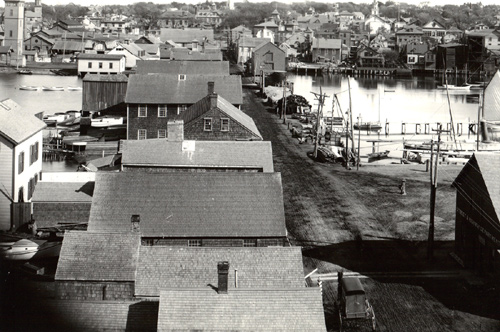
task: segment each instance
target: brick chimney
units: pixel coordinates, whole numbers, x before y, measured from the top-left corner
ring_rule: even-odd
[[[167,137],[168,141],[175,142],[181,142],[184,140],[183,129],[183,120],[181,119],[172,119],[167,121]]]
[[[217,107],[218,95],[214,93],[212,94],[210,94],[210,106],[211,110],[212,108],[216,108]]]
[[[215,82],[208,82],[208,94],[210,95],[214,93]]]
[[[227,294],[228,290],[228,280],[229,266],[229,262],[225,261],[221,262],[218,262],[217,269],[218,267],[218,288],[217,290],[218,294]]]

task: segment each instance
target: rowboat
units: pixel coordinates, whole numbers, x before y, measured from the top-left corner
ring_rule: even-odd
[[[123,125],[123,117],[104,116],[99,118],[91,119],[91,126],[94,127],[108,127],[112,126]]]
[[[64,91],[64,87],[47,87],[45,86],[41,89],[44,91]]]
[[[36,91],[40,88],[36,86],[23,86],[25,85],[19,87],[20,90],[32,91]]]
[[[70,86],[66,89],[69,91],[80,91],[83,89],[80,87],[74,87]]]
[[[34,73],[30,70],[20,70],[19,69],[18,74],[28,75],[32,75]]]
[[[388,150],[384,150],[386,151],[375,152],[367,154],[369,163],[371,161],[383,159],[388,157],[388,154],[391,152]]]
[[[378,122],[367,122],[359,124],[354,124],[353,127],[354,130],[373,131],[379,131],[382,129],[382,125]]]
[[[23,238],[11,244],[2,244],[0,247],[0,259],[5,260],[26,261],[26,260],[42,258],[58,257],[59,255],[62,243],[61,241],[49,242],[45,240],[31,240]]]
[[[444,84],[446,85],[440,85],[436,88],[440,89],[455,90],[465,91],[469,91],[471,88],[471,86],[469,85],[459,86],[448,84],[449,85]]]

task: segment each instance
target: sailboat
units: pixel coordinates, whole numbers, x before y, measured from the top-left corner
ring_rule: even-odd
[[[497,71],[483,92],[482,104],[480,110],[482,110],[482,114],[479,114],[481,127],[482,138],[483,142],[494,141],[500,142],[500,71]]]
[[[379,132],[382,128],[382,126],[380,120],[380,90],[378,90],[378,102],[379,100],[378,107],[378,121],[376,122],[362,122],[358,124],[357,123],[353,123],[353,129],[356,130],[360,130],[370,132]]]

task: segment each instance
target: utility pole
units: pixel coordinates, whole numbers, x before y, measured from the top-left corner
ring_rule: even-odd
[[[435,205],[437,188],[438,172],[438,168],[440,156],[441,133],[450,131],[446,130],[442,130],[442,124],[439,124],[438,129],[433,131],[435,131],[438,133],[437,150],[435,161],[436,164],[432,165],[433,159],[434,143],[431,142],[431,163],[430,168],[431,172],[431,181],[430,204],[430,217],[429,224],[427,256],[429,260],[433,260],[434,244],[434,237],[435,215]],[[433,165],[434,167],[434,173],[432,170]]]
[[[356,168],[357,166],[357,171],[359,171],[360,157],[360,121],[361,115],[360,113],[357,119],[358,121],[358,137],[357,154],[357,163]]]
[[[325,98],[329,97],[327,95],[322,93],[322,89],[320,86],[320,93],[310,92],[314,94],[318,101],[319,102],[318,107],[318,111],[316,125],[316,135],[314,151],[314,157],[316,160],[317,156],[318,146],[319,140],[320,124],[322,116],[322,110]]]

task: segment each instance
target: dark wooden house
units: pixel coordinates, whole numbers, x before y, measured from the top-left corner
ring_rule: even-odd
[[[484,274],[500,276],[500,221],[499,217],[500,205],[500,156],[487,153],[475,153],[454,181],[453,185],[457,190],[455,238],[455,255],[464,267],[476,270]]]
[[[127,139],[141,139],[166,138],[168,120],[176,117],[208,94],[215,92],[221,95],[235,107],[239,107],[242,103],[242,92],[241,77],[234,75],[227,76],[154,74],[137,74],[130,76],[125,101],[128,107],[127,114]]]
[[[197,173],[190,172],[178,173],[164,173],[122,172],[118,173],[98,172],[96,176],[96,182],[88,226],[89,232],[106,232],[127,233],[133,228],[138,228],[144,245],[204,246],[214,247],[219,246],[282,246],[287,244],[281,178],[280,173],[236,173],[220,172]]]
[[[267,42],[259,45],[253,50],[252,61],[252,69],[253,75],[260,75],[261,71],[263,70],[267,72],[279,71],[282,72],[286,71],[286,53],[273,43],[271,42]]]
[[[180,118],[184,120],[184,137],[189,140],[207,140],[211,141],[222,140],[262,140],[262,136],[259,131],[252,118],[244,113],[225,99],[216,93],[211,93],[191,106],[184,112],[180,114]],[[210,86],[208,90],[213,90]]]
[[[118,108],[123,116],[126,116],[126,104],[124,103],[127,90],[128,77],[123,74],[88,74],[83,78],[82,101],[82,110],[85,116],[86,115],[112,108]]]

